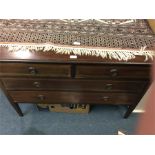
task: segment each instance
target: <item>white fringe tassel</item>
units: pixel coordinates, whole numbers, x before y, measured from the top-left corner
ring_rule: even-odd
[[[66,46],[51,44],[20,44],[22,43],[17,44],[13,44],[3,43],[5,44],[0,44],[1,47],[7,47],[9,51],[23,51],[27,50],[32,51],[44,51],[42,52],[50,51],[54,51],[55,53],[64,54],[65,54],[84,55],[101,57],[103,58],[116,59],[120,61],[122,60],[126,61],[132,59],[133,59],[137,56],[144,56],[146,61],[149,59],[153,59],[155,56],[155,51],[150,50],[146,50],[145,51],[146,47],[142,47],[140,50],[128,49],[122,49],[104,48],[100,48],[90,47],[92,48],[84,47],[70,46]]]

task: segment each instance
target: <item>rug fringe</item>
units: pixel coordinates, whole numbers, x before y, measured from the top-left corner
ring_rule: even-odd
[[[5,47],[9,49],[8,50],[13,52],[16,51],[22,50],[23,51],[27,50],[32,51],[41,51],[45,52],[49,51],[53,51],[58,54],[69,54],[80,55],[93,56],[105,58],[114,59],[121,61],[122,60],[126,61],[132,59],[133,59],[137,56],[144,56],[146,61],[149,59],[153,60],[153,59],[155,56],[155,51],[150,50],[146,50],[146,45],[145,47],[141,47],[139,50],[131,49],[120,49],[106,48],[84,47],[70,46],[66,46],[51,44],[20,44],[22,43],[17,44],[13,44],[3,43],[5,44],[0,44],[1,47]]]

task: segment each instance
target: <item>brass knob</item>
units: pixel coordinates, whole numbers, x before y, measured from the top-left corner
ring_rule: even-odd
[[[45,96],[43,95],[39,95],[37,96],[41,101],[45,100]]]
[[[31,67],[28,68],[29,72],[34,75],[38,73],[37,72],[36,68],[31,66]]]
[[[39,88],[40,86],[40,82],[35,81],[33,84],[35,87]]]
[[[110,72],[112,77],[116,77],[118,74],[118,70],[114,68],[115,69],[111,69]]]
[[[107,96],[103,96],[105,97],[102,97],[104,101],[108,101],[109,99],[109,97]]]
[[[106,84],[105,86],[105,89],[110,90],[112,89],[112,84],[108,83],[110,84]]]

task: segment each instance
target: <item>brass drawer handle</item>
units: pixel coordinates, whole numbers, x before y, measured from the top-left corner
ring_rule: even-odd
[[[41,101],[45,100],[45,96],[43,95],[39,95],[37,96]]]
[[[39,88],[40,86],[40,82],[35,81],[33,84],[35,87]]]
[[[115,69],[111,69],[110,72],[112,77],[116,77],[118,74],[118,70],[114,68]]]
[[[28,68],[29,72],[30,73],[34,75],[38,73],[37,72],[36,68],[31,66],[31,67]]]
[[[108,101],[110,97],[106,96],[105,96],[101,98],[105,101]]]
[[[111,90],[113,85],[109,83],[110,84],[106,84],[105,87],[105,89],[110,90]]]

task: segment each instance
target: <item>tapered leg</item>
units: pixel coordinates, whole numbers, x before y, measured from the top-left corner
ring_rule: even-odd
[[[135,104],[129,105],[127,110],[124,116],[124,118],[128,118],[129,116],[136,107],[140,100],[141,100],[142,96],[144,96],[145,92],[148,90],[149,86],[150,83],[148,83],[150,82],[146,83],[145,87],[142,91],[138,96],[136,100]]]
[[[19,116],[23,116],[23,114],[18,104],[16,103],[11,103],[11,104],[15,110],[18,114]]]
[[[129,116],[135,108],[137,105],[138,104],[133,104],[135,105],[130,105],[127,110],[124,116],[124,118],[128,118]]]
[[[8,99],[10,103],[15,110],[18,114],[19,116],[23,116],[23,114],[18,104],[19,103],[14,103],[13,99],[11,98],[8,92],[5,88],[1,80],[0,81],[0,89],[1,87],[4,93]]]

